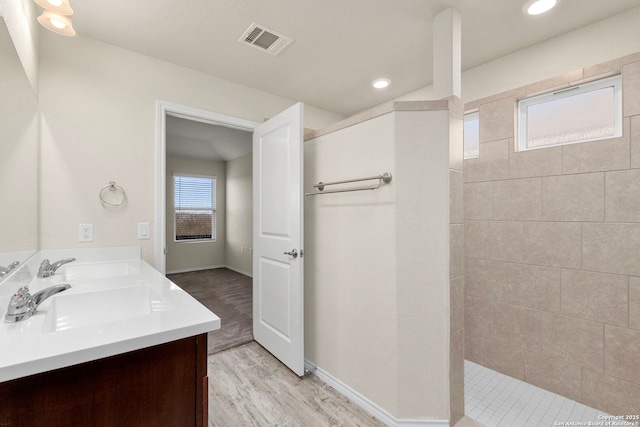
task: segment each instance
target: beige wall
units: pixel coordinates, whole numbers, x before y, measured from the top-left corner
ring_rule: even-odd
[[[168,273],[187,271],[210,268],[227,267],[247,275],[252,276],[252,217],[253,213],[252,198],[252,153],[227,162],[220,162],[176,156],[167,156],[167,226],[166,230],[168,251],[166,268]],[[186,242],[176,243],[172,241],[174,223],[172,215],[173,189],[172,174],[176,172],[216,176],[217,195],[216,242]]]
[[[307,141],[305,149],[305,188],[311,192],[313,183],[375,175],[390,172],[394,177],[392,183],[378,190],[305,197],[305,356],[312,362],[398,419],[449,420],[449,129],[449,112],[445,108],[432,111],[394,111]]]
[[[395,217],[394,213],[395,185],[387,185],[377,191],[337,194],[329,196],[307,196],[305,200],[305,357],[369,399],[393,413],[397,410],[397,348],[396,344],[397,314],[395,287]],[[385,172],[395,173],[394,118],[391,113],[378,118],[305,142],[305,191],[311,191],[313,183],[374,175]]]
[[[252,198],[253,192],[252,153],[227,162],[226,169],[226,267],[251,276],[253,268],[252,258],[253,226],[253,202]]]
[[[462,75],[462,97],[465,102],[473,101],[499,93],[550,78],[578,69],[611,60],[640,51],[640,7],[633,9],[521,50],[503,57],[464,71]],[[433,87],[429,86],[417,90],[398,98],[397,100],[412,100],[433,99]]]
[[[40,203],[41,247],[45,249],[104,246],[141,245],[144,260],[153,262],[155,235],[149,240],[137,240],[137,222],[150,222],[154,230],[156,198],[155,179],[156,167],[155,152],[156,100],[163,100],[258,122],[273,116],[294,103],[293,101],[79,36],[72,38],[61,37],[44,30],[41,35],[40,81],[42,184]],[[101,205],[97,192],[111,180],[125,188],[129,200],[127,206],[117,209],[107,209]],[[305,105],[305,128],[320,128],[335,122],[343,117]],[[93,243],[78,243],[78,223],[93,223],[95,238]]]
[[[612,414],[637,414],[640,410],[640,266],[640,186],[640,54],[584,69],[465,105],[469,109],[478,108],[480,116],[480,158],[464,161],[464,210],[466,247],[465,352],[468,359],[550,390]],[[537,92],[566,86],[570,82],[618,72],[623,69],[624,126],[622,138],[514,153],[514,111],[516,99]]]
[[[166,243],[167,247],[166,268],[167,273],[180,272],[225,266],[226,228],[226,162],[167,155],[166,162]],[[174,228],[173,205],[174,201],[173,186],[173,173],[205,175],[216,177],[216,241],[174,242]]]
[[[450,228],[449,207],[450,141],[452,132],[449,111],[445,109],[440,111],[395,112],[395,142],[396,157],[394,166],[396,193],[395,213],[396,225],[396,243],[395,247],[398,327],[398,418],[447,420],[451,417],[450,402],[450,278]]]

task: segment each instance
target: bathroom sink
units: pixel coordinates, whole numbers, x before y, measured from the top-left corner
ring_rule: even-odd
[[[56,332],[88,326],[111,325],[124,322],[134,318],[151,315],[156,312],[172,310],[170,304],[151,288],[147,286],[133,286],[121,288],[67,294],[61,293],[52,298],[45,317],[43,328],[43,332]]]
[[[64,266],[63,277],[65,281],[69,281],[87,279],[98,279],[136,275],[140,273],[139,268],[133,262],[127,261],[120,261],[118,262],[92,263],[76,264],[68,264]]]

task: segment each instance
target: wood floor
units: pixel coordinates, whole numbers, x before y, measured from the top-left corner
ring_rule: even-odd
[[[358,406],[314,376],[305,376],[302,380],[253,340],[252,327],[252,279],[227,268],[216,269],[168,275],[170,279],[215,313],[221,318],[221,330],[210,332],[208,337],[209,413],[209,427],[249,427],[253,426],[268,427],[299,427],[344,426],[381,427],[385,425],[371,416]]]
[[[385,425],[314,376],[307,376],[301,379],[253,340],[252,327],[252,279],[227,268],[216,269],[168,275],[170,279],[215,313],[221,318],[221,330],[210,332],[208,337],[209,413],[209,427],[292,426],[308,427],[333,426],[376,427]]]
[[[209,391],[209,427],[290,426],[302,427],[341,426],[384,427],[384,424],[313,375],[308,375],[301,379],[255,342],[251,342],[225,351],[210,355],[208,359]]]
[[[252,327],[252,278],[228,269],[221,268],[187,273],[172,274],[168,277],[219,316],[222,321],[222,328],[209,334],[208,368],[209,382],[209,427],[320,427],[324,426],[381,427],[385,425],[313,375],[308,375],[301,379],[253,340]],[[484,427],[478,423],[465,417],[454,427]]]

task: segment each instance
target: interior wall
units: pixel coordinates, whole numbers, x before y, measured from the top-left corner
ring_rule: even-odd
[[[252,255],[253,229],[253,212],[252,153],[226,162],[226,252],[226,267],[252,277],[253,268]]]
[[[395,110],[308,140],[305,147],[305,189],[310,192],[314,183],[391,173],[394,181],[378,190],[308,196],[305,203],[305,357],[320,368],[388,413],[397,420],[429,419],[438,422],[449,419],[449,314],[449,157],[450,127],[446,101],[432,110],[426,107],[408,111]]]
[[[612,414],[637,414],[640,396],[640,282],[638,255],[640,251],[640,60],[640,53],[580,70],[468,104],[467,109],[478,108],[480,120],[480,158],[466,160],[464,166],[464,208],[466,251],[465,325],[465,354],[468,359]],[[569,83],[622,71],[624,124],[623,137],[514,153],[514,110],[517,99],[540,91],[566,87]]]
[[[393,414],[397,411],[397,313],[395,283],[395,185],[387,185],[376,191],[359,192],[305,197],[305,297],[305,358]],[[304,165],[305,191],[311,192],[313,183],[375,175],[385,172],[395,173],[394,120],[392,113],[305,142]]]
[[[226,233],[226,162],[171,155],[166,156],[166,246],[167,250],[166,263],[166,273],[173,273],[221,267],[225,265]],[[173,208],[174,204],[173,183],[173,173],[205,175],[216,177],[216,241],[174,242],[174,223]]]
[[[640,6],[609,18],[578,29],[467,70],[462,73],[462,97],[465,102],[469,102],[550,78],[572,71],[604,62],[640,51]],[[398,101],[433,99],[433,86],[430,85],[397,98]]]
[[[296,102],[80,36],[69,38],[42,31],[40,37],[41,48],[40,69],[41,148],[42,155],[40,206],[41,245],[42,249],[141,245],[143,260],[153,263],[156,236],[152,235],[150,240],[137,240],[137,222],[149,222],[154,230],[156,198],[155,194],[156,144],[156,103],[158,99],[258,122],[273,116]],[[126,190],[128,198],[127,206],[115,209],[102,207],[97,192],[110,181],[114,181]],[[321,128],[340,120],[342,116],[305,105],[305,127],[314,129]],[[78,242],[78,227],[80,223],[94,223],[94,242]]]
[[[450,245],[449,188],[451,127],[449,110],[446,102],[444,108],[424,111],[395,111],[395,146],[396,156],[394,168],[396,192],[395,209],[396,231],[395,253],[396,263],[397,314],[398,388],[397,417],[401,419],[418,419],[449,420],[451,416],[450,400]]]

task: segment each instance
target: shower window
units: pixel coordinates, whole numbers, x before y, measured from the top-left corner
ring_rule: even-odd
[[[518,103],[518,151],[528,150],[618,137],[622,136],[622,111],[621,80],[620,75],[521,100]]]
[[[216,219],[216,177],[212,176],[174,174],[174,242],[216,240]]]
[[[464,147],[464,159],[471,159],[479,157],[479,115],[478,111],[473,113],[465,114],[464,117],[463,143]]]

